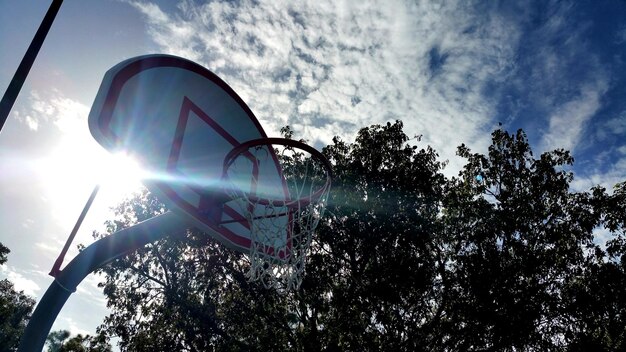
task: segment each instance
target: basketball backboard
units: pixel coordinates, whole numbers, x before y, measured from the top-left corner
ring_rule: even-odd
[[[251,246],[250,229],[242,210],[244,203],[224,197],[221,180],[224,158],[230,150],[244,142],[267,137],[256,117],[243,101],[225,82],[205,68],[191,61],[170,55],[147,55],[128,59],[113,67],[106,73],[89,115],[89,128],[95,139],[109,151],[122,150],[133,156],[153,177],[144,181],[147,187],[173,210],[189,218],[194,225],[232,248],[247,252]],[[260,164],[250,155],[245,179],[239,181],[247,192],[289,198],[278,159],[273,155],[270,163]],[[288,247],[289,233],[279,233],[271,241],[279,248]],[[271,221],[288,221],[288,216],[281,215]],[[251,181],[264,179],[262,190],[259,183]],[[286,253],[280,252],[275,255],[281,259]],[[266,152],[273,154],[273,150],[267,147]]]

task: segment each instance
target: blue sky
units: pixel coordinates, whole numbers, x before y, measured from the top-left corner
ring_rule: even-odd
[[[277,135],[280,128],[287,124],[318,148],[329,143],[336,134],[349,141],[362,126],[402,119],[408,135],[423,135],[422,143],[432,145],[449,164],[445,174],[455,175],[462,163],[454,154],[457,145],[465,143],[476,151],[485,151],[492,131],[500,121],[507,130],[526,129],[536,155],[551,148],[569,148],[575,157],[573,189],[582,191],[598,183],[608,188],[626,176],[626,2],[615,0],[593,1],[320,1],[302,2],[274,1],[164,1],[66,0],[42,49],[10,117],[0,135],[0,241],[12,249],[8,264],[0,268],[0,276],[12,278],[23,289],[39,298],[52,280],[46,275],[101,171],[107,156],[88,133],[87,116],[104,72],[125,58],[150,53],[169,53],[196,61],[218,74],[248,103],[269,135]],[[44,1],[1,1],[0,6],[0,88],[5,89],[49,5]],[[91,278],[78,288],[54,327],[93,332],[105,314],[103,297],[95,287],[98,278]],[[90,233],[111,215],[106,210],[117,202],[120,192],[104,187],[76,241],[90,244]]]

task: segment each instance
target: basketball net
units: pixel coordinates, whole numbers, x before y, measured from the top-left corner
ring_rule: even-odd
[[[224,179],[227,184],[226,191],[245,217],[250,230],[250,249],[248,255],[250,266],[247,276],[250,280],[259,281],[267,288],[272,287],[292,290],[300,288],[305,268],[306,256],[312,242],[313,233],[323,216],[330,189],[330,165],[323,155],[308,145],[288,139],[266,138],[245,143],[237,147],[226,156],[224,167]],[[279,172],[283,184],[278,186],[266,183],[268,165],[273,166],[275,172]]]

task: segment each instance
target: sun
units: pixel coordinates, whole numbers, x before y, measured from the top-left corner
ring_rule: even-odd
[[[107,211],[143,188],[142,181],[148,175],[132,157],[124,153],[111,154],[93,141],[86,138],[67,138],[49,151],[46,156],[39,160],[37,168],[42,189],[42,200],[50,207],[53,217],[61,224],[72,224],[94,187],[100,186],[92,211],[100,214],[93,214],[100,218]]]
[[[114,154],[106,154],[101,161],[98,174],[96,178],[97,183],[105,190],[111,193],[111,196],[117,198],[129,195],[138,190],[142,187],[142,180],[146,178],[147,174],[140,166],[135,159],[125,153],[116,153]]]

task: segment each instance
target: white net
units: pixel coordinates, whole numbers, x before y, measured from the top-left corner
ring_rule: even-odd
[[[292,146],[280,144],[278,139],[268,139],[261,145],[252,145],[239,150],[233,155],[229,154],[225,163],[224,178],[228,184],[226,188],[231,201],[246,218],[250,232],[250,249],[249,253],[250,269],[247,274],[249,279],[261,281],[265,287],[275,287],[290,290],[299,288],[305,268],[306,255],[311,243],[313,233],[323,215],[330,188],[330,174],[329,165],[320,153],[307,146],[307,150]],[[298,142],[288,141],[291,145]]]

